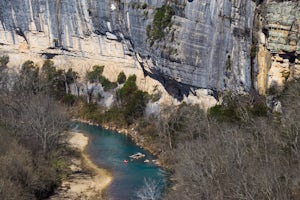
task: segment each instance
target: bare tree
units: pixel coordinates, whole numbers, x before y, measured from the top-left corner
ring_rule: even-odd
[[[162,140],[164,137],[170,149],[173,149],[179,141],[193,140],[203,133],[208,131],[209,127],[208,119],[203,111],[199,107],[195,106],[188,106],[184,105],[178,106],[170,105],[172,106],[166,106],[161,110],[159,118],[160,122],[159,127]]]
[[[231,116],[226,113],[226,120],[219,120],[224,118],[207,117],[192,106],[183,105],[176,108],[163,110],[161,114],[161,125],[159,130],[161,141],[169,148],[163,148],[163,152],[160,156],[173,173],[171,178],[174,182],[174,187],[167,192],[165,199],[176,200],[187,199],[212,199],[217,200],[230,199],[272,199],[277,200],[299,199],[300,189],[299,184],[300,176],[298,175],[300,158],[299,137],[300,129],[299,116],[300,108],[299,104],[300,88],[299,83],[296,87],[291,86],[281,94],[280,100],[285,107],[282,114],[276,113],[266,115],[265,107],[262,99],[242,97],[235,97],[239,101],[228,102],[229,111],[234,115],[234,120],[228,120]],[[282,120],[273,120],[274,116]]]
[[[22,67],[20,74],[8,73],[6,68],[0,63],[0,133],[0,199],[43,199],[50,195],[54,188],[60,183],[61,177],[66,175],[67,171],[65,163],[66,161],[66,154],[70,152],[65,144],[67,135],[64,131],[68,128],[69,120],[65,107],[48,94],[49,90],[43,90],[40,74],[33,62],[27,61]],[[15,77],[14,81],[10,81],[11,77]]]
[[[52,98],[48,96],[41,94],[31,95],[26,96],[20,95],[16,99],[14,95],[1,98],[2,102],[2,106],[0,108],[3,120],[11,127],[15,128],[21,134],[25,137],[34,138],[39,141],[45,156],[51,149],[55,149],[56,147],[64,142],[64,138],[67,135],[63,132],[68,128],[69,122],[69,118],[65,108]]]
[[[136,196],[138,200],[156,200],[160,199],[161,195],[161,185],[159,183],[152,179],[149,179],[145,178],[144,181],[144,185],[137,191]]]

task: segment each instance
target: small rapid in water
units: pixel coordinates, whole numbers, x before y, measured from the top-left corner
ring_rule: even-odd
[[[75,131],[81,132],[87,135],[91,139],[87,148],[87,152],[94,163],[110,171],[113,176],[113,180],[111,184],[105,192],[105,196],[112,200],[138,200],[137,192],[144,193],[148,192],[141,192],[144,187],[145,189],[145,180],[152,185],[151,183],[155,183],[156,197],[160,196],[166,185],[166,176],[163,170],[152,162],[155,158],[148,152],[144,150],[135,144],[130,137],[127,136],[114,131],[107,130],[97,126],[94,126],[83,123],[76,123],[76,127]],[[129,158],[129,156],[139,152],[146,156],[137,160]],[[145,163],[144,160],[149,160],[149,163]],[[129,162],[125,164],[124,159]]]

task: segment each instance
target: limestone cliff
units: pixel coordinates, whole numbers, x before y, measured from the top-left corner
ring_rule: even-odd
[[[286,77],[295,72],[289,73],[290,68],[299,68],[298,60],[291,55],[299,55],[299,2],[287,2],[281,3],[269,1],[264,2],[265,7],[259,15],[262,20],[261,25],[256,29],[262,36],[259,41],[259,50],[257,62],[251,61],[253,26],[256,4],[249,0],[101,0],[0,0],[0,52],[13,56],[11,65],[17,65],[28,59],[40,62],[47,57],[53,59],[57,65],[68,67],[72,66],[83,73],[94,64],[106,64],[105,72],[111,79],[115,79],[119,71],[124,70],[130,73],[143,73],[138,82],[151,90],[148,83],[150,79],[155,79],[161,83],[169,93],[181,100],[190,93],[197,95],[196,89],[202,88],[211,90],[217,98],[216,92],[227,90],[234,92],[241,92],[248,91],[257,80],[259,88],[266,88],[275,78],[277,63],[282,63],[289,71],[279,71]],[[278,56],[284,60],[274,62]],[[289,59],[287,68],[285,60]]]
[[[280,90],[283,88],[285,82],[290,79],[299,78],[300,76],[300,5],[300,1],[289,1],[283,2],[267,1],[258,7],[258,14],[256,20],[258,30],[257,34],[258,40],[258,54],[257,58],[258,64],[258,75],[257,86],[260,93],[264,95],[269,88]]]
[[[150,57],[154,65],[150,65],[150,71],[159,72],[179,82],[199,88],[208,88],[222,91],[225,87],[231,90],[247,90],[251,87],[250,72],[250,63],[249,48],[252,42],[252,24],[255,5],[252,1],[246,0],[235,0],[231,1],[227,0],[213,0],[191,1],[180,0],[175,3],[169,1],[169,5],[173,8],[174,12],[172,19],[172,25],[168,27],[164,38],[158,41],[154,41],[151,47],[147,42],[147,35],[144,33],[147,29],[146,25],[153,25],[153,14],[148,14],[155,12],[157,8],[168,1],[148,1],[149,5],[146,13],[142,8],[138,9],[129,8],[128,12],[130,25],[130,35],[134,44],[137,44],[139,53],[145,58]]]
[[[206,88],[221,90],[225,88],[247,90],[251,86],[250,75],[249,48],[251,41],[252,20],[254,7],[253,1],[243,0],[216,0],[188,1],[126,0],[117,1],[111,0],[102,0],[98,1],[90,0],[71,1],[67,0],[0,0],[0,7],[0,43],[2,52],[14,51],[20,53],[41,54],[48,58],[63,56],[89,58],[109,62],[113,61],[117,65],[126,64],[130,66],[134,65],[134,59],[131,59],[135,52],[141,57],[147,68],[155,77],[159,76],[161,80],[173,79],[181,83],[197,88]],[[168,5],[173,9],[172,23],[164,38],[150,46],[146,32],[147,26],[152,24],[157,9],[164,5]],[[64,63],[64,59],[61,59],[60,63]]]

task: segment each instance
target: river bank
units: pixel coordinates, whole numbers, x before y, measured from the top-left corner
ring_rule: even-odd
[[[130,199],[141,199],[136,195],[140,194],[142,189],[147,187],[145,184],[145,179],[155,181],[157,184],[157,193],[161,193],[164,191],[167,181],[166,173],[162,168],[154,164],[155,157],[149,152],[136,145],[130,137],[120,133],[106,129],[102,127],[90,125],[86,123],[77,122],[76,125],[77,130],[86,134],[90,139],[87,151],[91,159],[100,166],[107,168],[114,175],[114,180],[105,191],[105,198],[123,200]],[[139,152],[144,155],[142,159],[133,159],[129,156]],[[127,159],[127,163],[123,161]],[[145,162],[145,160],[149,160],[149,162]]]
[[[111,183],[113,178],[111,174],[106,170],[99,167],[93,163],[86,152],[86,148],[89,142],[89,138],[82,133],[78,133],[70,132],[70,138],[69,142],[71,146],[77,149],[81,153],[81,158],[73,158],[71,162],[70,168],[72,173],[67,180],[63,181],[62,185],[58,188],[55,194],[48,199],[53,200],[57,200],[64,199],[71,200],[82,199],[99,200],[103,199],[103,190]]]
[[[102,127],[105,129],[118,132],[125,135],[130,137],[134,142],[136,145],[144,149],[149,152],[153,155],[157,157],[158,157],[161,152],[161,150],[155,146],[154,147],[155,144],[147,142],[147,140],[144,136],[139,134],[136,130],[135,126],[133,124],[131,127],[127,128],[120,128],[116,126],[109,124],[98,124],[88,120],[77,118],[72,120],[75,121],[85,123],[91,125]],[[155,161],[155,164],[164,168],[167,168],[167,166],[165,166],[158,160]]]

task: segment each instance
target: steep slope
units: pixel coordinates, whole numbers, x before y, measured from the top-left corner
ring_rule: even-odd
[[[116,70],[123,67],[134,71],[139,70],[160,82],[167,90],[171,94],[181,100],[186,95],[198,88],[210,89],[217,98],[217,92],[228,90],[237,93],[248,91],[258,81],[258,88],[266,88],[267,83],[274,79],[267,79],[267,74],[274,77],[269,69],[271,54],[286,52],[296,52],[298,56],[299,38],[299,28],[298,23],[299,5],[298,1],[281,3],[266,0],[260,14],[256,13],[262,20],[261,25],[257,25],[255,31],[263,34],[266,26],[270,35],[265,43],[262,35],[259,43],[268,51],[258,51],[258,62],[251,62],[252,47],[253,23],[257,4],[249,0],[160,0],[79,0],[75,1],[61,0],[0,0],[0,52],[18,56],[12,60],[11,65],[18,65],[28,58],[40,62],[42,58],[53,58],[57,65],[64,66],[74,66],[79,70],[84,71],[96,62],[110,67],[109,75],[114,76]],[[293,57],[291,61],[300,62]],[[274,39],[276,35],[281,38]]]
[[[58,1],[42,0],[38,1],[34,0],[15,0],[11,1],[1,0],[0,3],[1,20],[0,29],[0,37],[1,51],[36,54],[42,55],[46,58],[52,58],[56,56],[69,56],[71,61],[75,57],[82,59],[90,58],[94,60],[100,60],[106,62],[111,62],[116,63],[120,62],[124,65],[132,65],[133,61],[124,54],[124,47],[121,43],[114,40],[109,40],[105,37],[106,29],[103,28],[104,36],[98,32],[97,26],[94,27],[92,19],[89,15],[90,7],[94,7],[98,9],[99,13],[99,17],[105,16],[110,9],[104,1],[75,1],[57,0]],[[91,5],[91,2],[98,3],[100,5]],[[102,23],[107,23],[104,19]]]
[[[103,59],[110,57],[125,61],[127,60],[127,54],[132,55],[134,50],[143,58],[151,58],[150,69],[156,69],[155,73],[175,79],[180,82],[191,86],[221,90],[226,86],[235,89],[240,87],[247,90],[250,86],[250,71],[248,49],[251,41],[252,20],[254,5],[251,1],[244,0],[240,1],[233,1],[225,0],[220,2],[216,0],[196,1],[188,2],[183,0],[174,2],[170,1],[98,1],[84,0],[71,2],[66,0],[51,1],[47,0],[34,1],[30,0],[17,0],[9,1],[1,0],[1,7],[1,50],[8,46],[22,52],[31,51],[51,57],[62,54]],[[150,48],[146,32],[147,26],[151,25],[157,9],[166,4],[174,11],[170,27],[161,27],[171,29],[158,41],[154,41]],[[225,82],[224,77],[225,71],[229,72]],[[231,64],[226,70],[226,62]]]
[[[257,35],[258,41],[257,45],[259,50],[258,51],[257,59],[258,67],[257,86],[260,93],[265,95],[267,88],[273,88],[278,90],[282,89],[285,82],[291,79],[300,77],[300,10],[300,1],[275,2],[271,1],[272,2],[267,2],[258,7],[258,12],[256,18],[256,25],[258,30]]]

